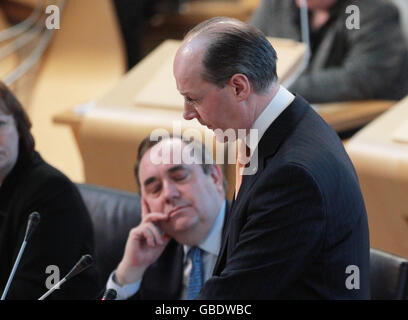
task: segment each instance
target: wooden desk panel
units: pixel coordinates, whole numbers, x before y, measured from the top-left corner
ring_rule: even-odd
[[[408,97],[368,125],[347,142],[346,148],[358,173],[359,178],[368,214],[371,246],[408,258],[408,131],[400,130],[402,126],[408,126]],[[406,142],[401,142],[401,135],[406,132]]]
[[[158,95],[173,90],[171,98],[175,95],[179,96],[175,83],[172,71],[173,58],[182,41],[174,40],[166,40],[157,48],[124,76],[117,84],[116,86],[96,102],[101,107],[105,106],[110,107],[114,106],[139,108],[140,107],[149,107],[155,104],[152,100],[150,105],[142,105],[135,103],[135,98],[155,77],[156,73],[161,71],[164,67],[167,73],[163,76],[167,78],[160,82],[166,87],[164,88],[158,87]],[[282,81],[288,77],[300,64],[305,53],[305,45],[286,39],[269,39],[277,51],[279,58],[277,68],[277,72],[279,77]],[[175,109],[183,110],[183,103],[176,103]],[[162,64],[166,64],[165,68]]]
[[[317,111],[328,124],[335,130],[339,132],[359,127],[366,124],[391,107],[396,104],[396,101],[371,100],[369,101],[356,101],[321,104],[317,105]]]

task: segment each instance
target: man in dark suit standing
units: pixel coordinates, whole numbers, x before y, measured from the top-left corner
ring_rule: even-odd
[[[239,129],[247,134],[242,140],[247,146],[240,152],[250,157],[250,163],[244,166],[237,162],[237,180],[236,191],[227,223],[223,242],[213,275],[203,286],[197,299],[369,299],[369,236],[366,210],[355,171],[337,135],[319,116],[301,96],[292,94],[279,84],[276,73],[276,53],[263,34],[257,29],[237,20],[228,18],[214,18],[195,27],[186,36],[175,57],[174,72],[178,90],[185,97],[184,118],[190,120],[195,118],[202,124],[213,130],[220,139],[230,139],[221,133],[233,130],[239,137]]]
[[[130,231],[123,257],[116,270],[112,273],[106,288],[116,289],[119,299],[192,299],[197,295],[204,281],[210,277],[219,253],[224,222],[229,206],[225,199],[223,177],[220,167],[214,164],[206,148],[198,141],[187,142],[178,138],[167,137],[158,139],[148,137],[140,144],[135,173],[141,191],[142,211],[142,222]],[[177,152],[183,153],[182,161],[177,161]],[[185,154],[189,155],[186,162]]]

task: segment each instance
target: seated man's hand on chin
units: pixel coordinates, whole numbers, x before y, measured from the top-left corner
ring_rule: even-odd
[[[163,213],[151,212],[148,205],[142,196],[141,202],[142,206],[142,219],[141,223],[130,231],[126,245],[124,255],[115,273],[116,281],[122,286],[141,280],[143,274],[147,268],[159,258],[171,237],[161,231],[156,223],[163,221],[168,219],[168,215]]]

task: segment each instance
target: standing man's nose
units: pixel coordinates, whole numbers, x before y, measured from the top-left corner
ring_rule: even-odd
[[[184,105],[184,111],[183,116],[185,120],[191,120],[198,117],[196,116],[198,115],[196,109],[190,105],[185,100]]]

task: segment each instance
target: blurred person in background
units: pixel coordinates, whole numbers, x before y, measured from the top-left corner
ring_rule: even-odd
[[[228,218],[220,253],[211,278],[206,281],[196,299],[368,299],[370,294],[369,281],[369,234],[366,210],[355,170],[338,136],[300,95],[294,95],[280,84],[276,72],[277,53],[260,30],[236,19],[217,17],[201,23],[189,31],[174,58],[173,72],[178,90],[185,100],[183,117],[186,121],[195,119],[213,131],[217,137],[232,142],[244,132],[244,136],[238,144],[234,200]],[[359,269],[358,290],[351,290],[345,283],[345,270],[351,264]],[[236,135],[224,134],[232,131]]]
[[[403,38],[398,9],[390,0],[308,0],[310,38],[311,42],[311,58],[310,63],[304,73],[288,88],[293,92],[298,93],[312,103],[319,103],[341,101],[380,99],[389,100],[399,100],[408,94],[408,45]],[[251,18],[250,23],[258,28],[268,36],[293,39],[299,42],[301,38],[300,15],[299,8],[301,4],[301,0],[261,0],[260,5]],[[347,19],[351,20],[351,13],[346,11],[347,7],[353,5],[357,6],[359,10],[359,29],[349,29],[346,24]]]
[[[28,217],[32,212],[37,211],[41,217],[40,221],[25,249],[6,298],[11,299],[39,299],[51,286],[45,283],[55,284],[61,279],[48,277],[58,276],[54,267],[59,269],[59,278],[64,277],[84,254],[93,254],[94,249],[92,224],[87,210],[77,189],[67,177],[44,161],[35,149],[35,143],[30,130],[31,124],[24,109],[9,89],[0,81],[0,291],[3,292],[25,235]],[[65,284],[46,299],[91,299],[99,293],[98,273],[94,268],[90,268]],[[55,266],[48,270],[48,266]]]
[[[143,47],[142,42],[145,31],[149,24],[149,20],[153,17],[153,15],[159,11],[173,11],[177,12],[181,0],[115,0],[113,1],[120,26],[126,50],[127,58],[127,66],[129,70],[138,63],[143,56]]]

